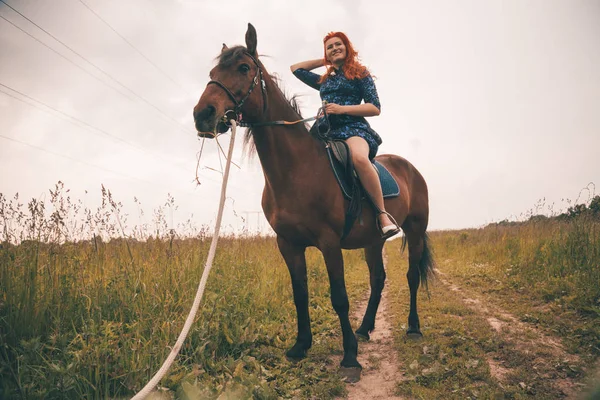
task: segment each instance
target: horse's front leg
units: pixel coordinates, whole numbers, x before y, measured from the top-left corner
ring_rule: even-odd
[[[310,319],[308,307],[308,297],[307,274],[305,255],[305,247],[293,245],[280,236],[278,236],[277,241],[279,249],[287,265],[291,278],[294,300],[297,313],[297,321],[298,331],[296,343],[286,354],[287,357],[294,359],[300,359],[305,357],[308,349],[312,346],[312,336],[310,324]]]
[[[340,365],[348,368],[357,367],[363,369],[357,359],[358,343],[351,326],[349,318],[349,303],[345,285],[343,257],[340,244],[321,247],[328,273],[330,282],[330,292],[332,305],[340,320],[343,337],[343,342],[344,356]]]

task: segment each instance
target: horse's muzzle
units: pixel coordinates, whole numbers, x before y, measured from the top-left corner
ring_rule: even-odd
[[[220,134],[228,131],[229,127],[221,121],[221,118],[217,118],[215,106],[208,106],[200,111],[194,110],[193,115],[196,129],[199,137],[212,138],[216,137],[215,133]]]

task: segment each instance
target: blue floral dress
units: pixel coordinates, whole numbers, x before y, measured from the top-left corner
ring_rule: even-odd
[[[359,105],[363,99],[365,103],[373,104],[379,109],[381,108],[376,88],[372,77],[368,75],[361,79],[348,80],[341,69],[333,72],[322,84],[318,83],[321,76],[302,68],[298,68],[293,72],[296,77],[309,86],[319,91],[322,100],[340,105]],[[380,137],[370,126],[364,117],[342,114],[328,115],[330,128],[328,136],[333,139],[344,140],[354,136],[359,136],[366,140],[369,146],[369,158],[373,160],[382,141]],[[327,122],[321,117],[310,130],[316,129]]]

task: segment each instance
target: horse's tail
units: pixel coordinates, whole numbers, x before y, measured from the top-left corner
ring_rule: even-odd
[[[435,265],[433,253],[431,246],[429,242],[430,240],[426,231],[423,235],[423,250],[420,261],[418,267],[419,269],[420,281],[428,292],[428,282],[435,277]],[[405,251],[407,244],[407,239],[405,234],[402,237],[401,253]]]
[[[433,252],[431,248],[429,236],[426,231],[423,235],[423,251],[418,265],[420,277],[421,282],[429,295],[428,284],[430,280],[434,278],[436,274],[435,269],[435,265]]]

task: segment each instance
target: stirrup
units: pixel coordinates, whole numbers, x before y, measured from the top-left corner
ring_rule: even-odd
[[[379,231],[381,235],[382,239],[386,240],[400,232],[401,228],[400,228],[392,215],[385,211],[380,211],[376,216],[376,224]],[[379,216],[385,213],[392,222],[392,224],[382,227],[379,220]]]

